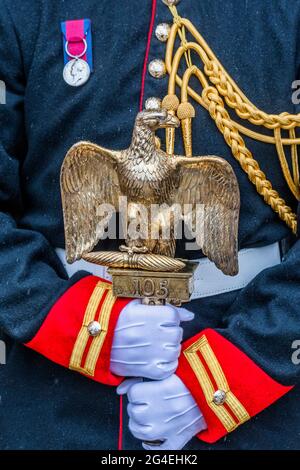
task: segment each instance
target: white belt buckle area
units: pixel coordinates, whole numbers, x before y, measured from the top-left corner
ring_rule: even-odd
[[[276,243],[262,247],[245,249],[238,252],[239,266],[239,272],[235,277],[225,275],[210,261],[206,258],[202,258],[194,261],[199,263],[194,275],[194,291],[191,300],[217,295],[241,289],[243,288],[261,272],[266,269],[281,263],[280,247],[278,241]],[[56,252],[64,267],[70,277],[80,270],[85,270],[96,276],[102,277],[104,279],[111,280],[111,276],[107,272],[107,268],[81,260],[71,264],[67,263],[64,249],[57,248]]]
[[[239,266],[239,273],[235,276],[229,276],[224,274],[210,261],[206,258],[196,260],[199,264],[194,276],[194,291],[192,296],[192,300],[216,295],[241,289],[243,288],[261,272],[266,269],[281,263],[280,247],[278,242],[263,247],[244,249],[238,252]]]

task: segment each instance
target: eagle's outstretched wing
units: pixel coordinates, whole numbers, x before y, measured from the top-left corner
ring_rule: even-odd
[[[195,212],[201,205],[200,212],[201,227],[196,228],[201,231],[200,242],[203,253],[221,269],[225,274],[234,275],[238,273],[238,246],[238,225],[240,202],[240,194],[237,179],[230,164],[221,158],[212,156],[187,158],[181,156],[176,159],[180,182],[178,191],[174,199],[178,204],[193,204],[193,214],[191,226],[195,231]]]
[[[64,220],[66,244],[66,256],[69,263],[73,262],[92,250],[102,236],[105,228],[99,223],[103,216],[97,214],[97,208],[102,204],[111,204],[117,209],[120,190],[117,168],[117,163],[119,158],[120,152],[108,150],[89,142],[79,142],[70,149],[65,157],[61,171],[61,186]]]

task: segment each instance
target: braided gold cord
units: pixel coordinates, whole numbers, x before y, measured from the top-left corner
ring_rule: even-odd
[[[277,151],[279,158],[279,159],[283,173],[291,191],[297,200],[299,201],[300,197],[299,185],[295,184],[294,180],[291,174],[285,154],[281,139],[281,127],[280,129],[279,127],[274,130],[274,134],[275,138]],[[294,169],[294,175],[297,170],[295,167]]]
[[[290,130],[300,125],[300,114],[292,115],[285,112],[278,115],[268,114],[263,111],[256,108],[252,103],[244,101],[234,90],[231,84],[227,80],[226,73],[222,70],[219,69],[218,64],[212,61],[209,61],[205,66],[205,73],[216,87],[222,96],[224,96],[226,102],[231,108],[235,110],[237,114],[241,119],[246,120],[257,126],[263,126],[269,129],[275,129],[280,128]]]
[[[298,148],[296,144],[292,144],[291,147],[292,158],[293,178],[296,185],[300,180],[298,158]],[[289,135],[291,139],[295,139],[296,135],[295,134],[295,129],[291,129],[289,132]]]
[[[243,139],[232,122],[228,113],[224,106],[224,102],[220,96],[217,89],[213,87],[208,87],[203,90],[202,96],[208,107],[209,113],[214,120],[218,128],[222,133],[226,142],[230,147],[234,156],[248,176],[250,181],[254,184],[258,192],[264,199],[267,204],[272,208],[295,234],[297,230],[297,218],[293,211],[279,195],[277,191],[273,189],[271,182],[268,180],[250,151],[246,146]]]
[[[211,82],[215,85],[222,96],[224,96],[226,102],[231,108],[236,109],[238,115],[243,119],[248,120],[258,126],[263,126],[269,129],[280,127],[284,129],[290,129],[300,126],[300,114],[295,115],[285,112],[278,115],[269,114],[259,109],[248,99],[229,75],[210,48],[204,39],[189,20],[181,18],[181,23],[192,35],[205,52],[206,58],[204,62],[204,69]]]
[[[170,76],[169,81],[168,96],[174,96],[177,83],[181,88],[181,103],[188,103],[188,95],[209,111],[210,115],[223,135],[234,156],[255,186],[257,191],[293,232],[297,233],[297,217],[271,184],[248,148],[240,133],[260,141],[277,145],[276,146],[283,173],[291,191],[296,198],[300,201],[299,168],[297,146],[300,142],[295,133],[295,128],[300,126],[300,115],[285,113],[278,115],[268,114],[258,108],[249,101],[218,60],[203,38],[190,21],[179,16],[175,7],[169,7],[175,19],[167,45],[166,56],[166,66]],[[250,130],[233,120],[226,109],[225,102],[240,118],[258,126],[262,126],[273,131],[274,137]],[[191,150],[191,119],[184,121],[184,140],[186,149]],[[193,74],[197,77],[203,88],[201,96],[189,86],[189,80]],[[203,72],[191,62],[191,51],[195,52],[200,58],[204,66]],[[284,146],[291,145],[292,165],[293,174],[291,174],[285,155]],[[178,74],[179,65],[183,56],[185,56],[187,68],[182,79]],[[185,30],[189,31],[197,42],[187,42]],[[177,33],[181,40],[181,45],[173,55]],[[289,138],[282,138],[281,129],[289,130]]]

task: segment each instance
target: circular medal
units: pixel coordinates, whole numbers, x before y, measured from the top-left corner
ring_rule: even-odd
[[[86,61],[79,58],[74,58],[76,59],[71,60],[65,65],[63,73],[63,77],[66,83],[71,86],[76,87],[82,86],[89,80],[91,72],[89,65]]]

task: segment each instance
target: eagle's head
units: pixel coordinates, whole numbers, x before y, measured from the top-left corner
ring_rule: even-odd
[[[180,126],[180,122],[178,118],[170,113],[166,109],[156,110],[147,110],[147,109],[137,114],[136,124],[139,126],[145,126],[154,131],[161,128],[177,128]]]

